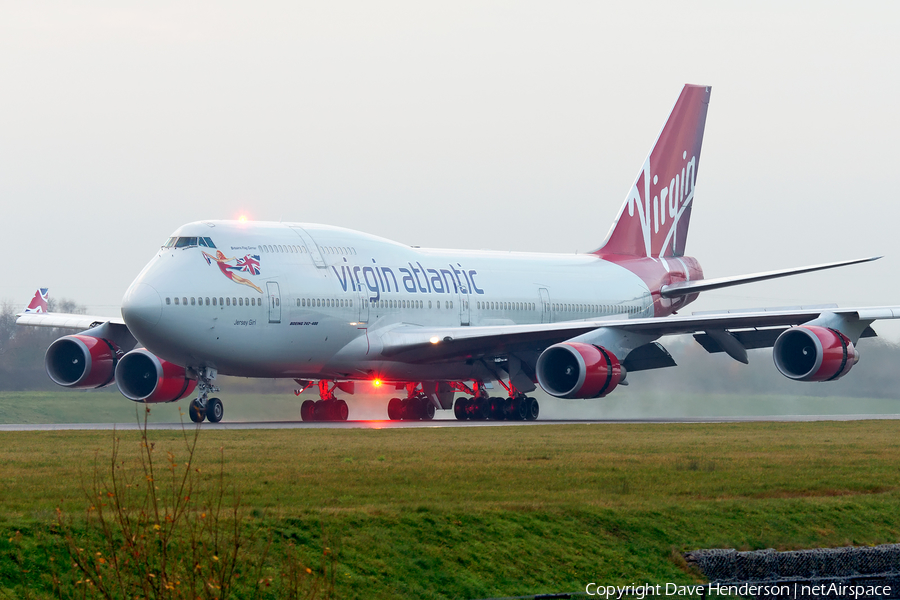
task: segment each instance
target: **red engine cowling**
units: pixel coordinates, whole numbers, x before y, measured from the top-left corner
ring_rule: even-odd
[[[100,388],[113,382],[117,363],[122,353],[112,341],[83,335],[70,335],[55,340],[49,347],[45,355],[45,368],[52,381],[59,385],[77,389]]]
[[[544,390],[551,395],[562,398],[596,398],[605,396],[614,390],[625,376],[625,371],[616,356],[602,347],[580,342],[564,342],[547,348],[539,357],[536,366],[536,373],[538,381]]]
[[[859,354],[850,340],[843,334],[836,330],[819,326],[805,325],[788,329],[777,338],[773,350],[773,356],[776,367],[786,377],[801,381],[830,381],[838,379],[848,373],[859,360]]]
[[[115,377],[120,391],[127,398],[135,402],[152,403],[172,402],[189,395],[196,387],[196,380],[188,379],[184,368],[159,358],[145,349],[141,348],[125,354],[120,360],[115,370]]]

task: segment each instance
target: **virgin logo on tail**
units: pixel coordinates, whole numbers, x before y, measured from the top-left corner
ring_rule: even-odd
[[[628,216],[634,217],[636,212],[642,230],[645,256],[683,255],[683,249],[676,247],[677,240],[676,235],[680,221],[690,206],[693,197],[696,180],[697,158],[695,154],[687,161],[687,151],[682,152],[683,167],[667,183],[659,181],[659,176],[653,173],[650,157],[645,161],[642,172],[627,199]],[[665,237],[658,248],[654,248],[652,242],[658,235],[661,229]],[[671,250],[667,252],[671,243]]]
[[[704,86],[685,85],[621,208],[604,246],[597,250],[597,254],[648,257],[676,257],[684,254],[686,240],[699,164],[699,160],[711,88]]]

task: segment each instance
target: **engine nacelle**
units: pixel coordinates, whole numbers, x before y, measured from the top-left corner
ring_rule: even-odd
[[[49,347],[45,355],[45,368],[52,381],[61,386],[79,389],[99,388],[113,383],[117,362],[122,354],[119,349],[112,341],[83,335],[69,335],[55,340]]]
[[[145,349],[139,348],[124,355],[120,360],[115,370],[115,377],[120,391],[127,398],[135,402],[152,403],[172,402],[189,395],[196,387],[196,380],[188,379],[185,368],[159,358]]]
[[[596,398],[605,396],[614,390],[619,383],[624,379],[625,371],[616,356],[602,347],[580,342],[564,342],[547,348],[538,358],[536,366],[537,379],[543,389],[551,395],[562,398]]]
[[[834,329],[810,325],[804,325],[791,328],[785,331],[776,339],[773,350],[773,356],[776,367],[786,377],[801,381],[830,381],[838,379],[848,373],[859,360],[859,354],[850,340],[842,333]]]

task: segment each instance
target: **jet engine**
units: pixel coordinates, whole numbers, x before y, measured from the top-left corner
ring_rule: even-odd
[[[602,347],[580,342],[564,342],[550,347],[543,351],[536,362],[536,373],[538,381],[544,390],[551,395],[562,398],[596,398],[605,396],[614,390],[625,377],[625,370],[615,355]]]
[[[195,389],[197,382],[187,377],[185,368],[159,358],[145,349],[140,348],[123,355],[115,369],[115,377],[120,391],[127,398],[135,402],[152,403],[170,402],[178,400],[188,395]]]
[[[103,387],[113,382],[117,363],[122,353],[115,343],[108,340],[84,335],[69,335],[55,340],[49,347],[45,355],[45,368],[52,381],[61,386],[79,389],[96,388]]]
[[[859,360],[859,355],[852,342],[842,333],[834,329],[818,326],[804,325],[791,328],[785,331],[776,339],[773,350],[773,356],[776,367],[786,377],[801,381],[829,381],[838,379],[848,373]]]

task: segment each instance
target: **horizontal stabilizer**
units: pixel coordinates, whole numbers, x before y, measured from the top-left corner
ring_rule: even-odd
[[[680,282],[662,286],[660,296],[664,298],[670,298],[682,296],[728,287],[745,284],[794,275],[823,270],[878,260],[881,256],[847,260],[802,267],[778,270],[746,275],[693,281]]]

